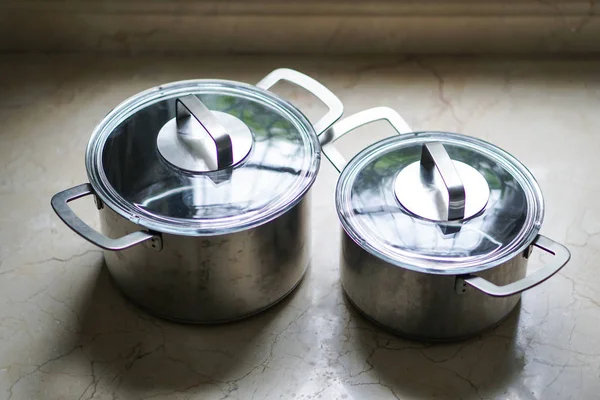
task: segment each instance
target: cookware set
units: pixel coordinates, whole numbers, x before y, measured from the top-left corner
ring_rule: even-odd
[[[270,307],[290,293],[301,280],[310,262],[310,190],[318,174],[322,152],[340,173],[334,201],[342,228],[340,260],[341,283],[348,298],[367,318],[398,334],[419,339],[447,340],[473,335],[500,322],[519,303],[520,293],[548,279],[569,261],[569,250],[539,233],[545,212],[542,193],[532,174],[510,154],[485,141],[459,134],[443,132],[413,132],[393,109],[382,107],[366,110],[338,121],[344,111],[340,100],[321,83],[297,71],[278,68],[255,85],[223,80],[191,80],[165,84],[132,96],[112,110],[94,130],[87,146],[85,161],[89,182],[58,193],[50,201],[57,215],[76,233],[104,250],[105,263],[116,286],[134,303],[164,318],[193,323],[214,323],[240,319]],[[373,144],[346,162],[333,145],[338,138],[361,126],[379,120],[387,120],[399,134]],[[310,91],[328,107],[326,114],[313,125],[294,105],[268,90],[283,79]],[[86,224],[70,209],[68,202],[89,195],[94,197],[100,218],[100,233]],[[534,247],[554,255],[546,266],[527,276],[527,262]]]

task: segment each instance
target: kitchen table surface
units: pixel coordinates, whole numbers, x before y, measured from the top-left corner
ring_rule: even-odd
[[[43,55],[8,55],[0,57],[0,399],[413,399],[599,399],[600,390],[600,178],[600,58],[440,58],[204,57],[143,57]],[[520,159],[535,175],[545,195],[546,213],[541,233],[567,246],[573,255],[568,265],[548,281],[525,293],[515,311],[500,325],[467,341],[437,344],[416,342],[395,337],[369,322],[353,308],[343,294],[339,274],[340,229],[334,203],[337,174],[325,158],[311,193],[313,246],[311,264],[301,285],[281,303],[257,316],[239,322],[210,326],[189,326],[157,319],[131,304],[115,289],[103,264],[102,252],[64,226],[49,206],[52,194],[87,181],[84,160],[85,147],[95,125],[118,103],[141,90],[170,81],[197,78],[220,78],[255,83],[275,67],[292,67],[315,77],[341,98],[347,115],[371,107],[386,105],[396,109],[414,130],[440,130],[463,133],[490,141]],[[347,157],[377,140],[395,133],[382,121],[349,133],[338,145]],[[274,89],[315,121],[325,108],[300,88],[281,84]],[[72,203],[78,214],[97,227],[97,212],[90,198]],[[532,272],[549,260],[535,250],[528,266]]]

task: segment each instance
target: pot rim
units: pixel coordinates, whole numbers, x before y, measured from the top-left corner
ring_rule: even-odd
[[[123,101],[107,114],[95,128],[86,147],[85,162],[88,179],[96,194],[103,203],[119,215],[135,224],[155,232],[186,236],[214,236],[248,230],[265,224],[284,214],[300,202],[311,188],[319,171],[321,149],[313,126],[300,110],[290,103],[270,92],[256,86],[237,81],[217,79],[193,79],[173,82],[156,86],[136,94]],[[241,222],[234,219],[222,227],[210,230],[175,222],[169,219],[143,213],[130,202],[124,199],[110,184],[102,166],[102,152],[107,139],[117,126],[130,116],[144,108],[164,99],[171,98],[184,93],[190,93],[210,86],[219,86],[265,103],[283,114],[305,132],[311,147],[311,158],[307,168],[310,173],[286,201],[274,207],[267,207],[254,217]]]

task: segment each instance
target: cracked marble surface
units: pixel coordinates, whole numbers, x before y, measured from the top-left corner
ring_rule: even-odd
[[[597,399],[600,392],[600,274],[596,258],[600,250],[600,182],[597,178],[600,147],[600,59],[404,58],[333,59],[244,57],[230,58],[135,58],[21,55],[0,56],[0,399],[403,399]],[[524,294],[518,310],[499,326],[471,340],[445,344],[428,344],[399,339],[370,324],[347,303],[339,286],[338,261],[339,229],[333,198],[336,173],[325,159],[312,194],[314,251],[311,267],[301,285],[286,300],[264,313],[241,322],[215,326],[187,326],[159,320],[130,304],[114,289],[103,266],[102,253],[70,231],[52,212],[48,201],[55,192],[86,181],[83,159],[86,143],[96,123],[117,103],[142,89],[173,80],[206,77],[256,82],[273,68],[282,66],[294,67],[317,78],[339,95],[349,113],[385,104],[398,110],[415,130],[452,130],[486,139],[511,152],[531,169],[544,191],[547,213],[541,232],[571,248],[572,260],[557,276]],[[380,123],[360,129],[339,145],[347,156],[378,139],[392,134],[391,128]],[[313,119],[323,110],[309,95],[289,85],[276,89]],[[98,221],[92,202],[87,199],[75,203],[76,211],[93,225]],[[543,264],[538,252],[529,263],[532,271]]]

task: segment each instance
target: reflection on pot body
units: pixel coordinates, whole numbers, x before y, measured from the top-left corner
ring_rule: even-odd
[[[365,251],[343,232],[340,262],[342,285],[354,305],[371,319],[400,335],[421,339],[438,340],[455,339],[471,335],[488,328],[500,321],[516,306],[520,298],[519,294],[502,298],[491,297],[471,287],[455,288],[457,277],[453,275],[436,275],[413,271],[392,265]],[[499,285],[505,285],[523,278],[527,270],[527,258],[518,256],[500,266],[486,270],[477,274]]]
[[[117,285],[127,297],[153,313],[172,319],[191,322],[218,322],[238,319],[257,312],[279,301],[298,284],[306,269],[310,258],[309,195],[279,218],[253,229],[230,234],[207,237],[190,237],[166,234],[162,234],[162,245],[167,251],[155,251],[147,245],[140,245],[118,252],[104,251],[106,264]],[[105,206],[100,212],[102,232],[108,237],[120,237],[140,229],[137,225],[125,220]]]

